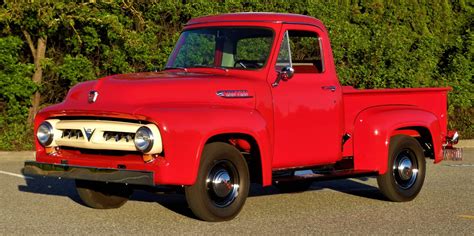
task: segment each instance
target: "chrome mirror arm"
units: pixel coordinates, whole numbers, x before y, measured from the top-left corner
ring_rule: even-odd
[[[282,72],[277,72],[278,74],[276,80],[272,83],[272,87],[274,87],[278,86],[281,80],[281,76]]]
[[[274,87],[278,86],[281,80],[286,81],[292,78],[294,74],[294,69],[290,66],[284,66],[280,72],[278,72],[278,75],[276,79],[272,84],[272,87]]]

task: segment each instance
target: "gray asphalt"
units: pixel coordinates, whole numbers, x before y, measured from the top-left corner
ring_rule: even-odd
[[[313,183],[311,190],[302,193],[282,194],[272,187],[265,188],[254,186],[244,208],[239,216],[232,221],[220,223],[209,223],[196,220],[186,205],[184,197],[179,194],[159,194],[140,191],[136,191],[129,202],[119,209],[107,210],[97,210],[85,207],[80,202],[72,181],[43,178],[26,179],[6,174],[13,173],[20,174],[26,155],[14,154],[0,159],[0,235],[9,234],[173,234],[315,234],[319,233],[332,234],[459,234],[473,235],[474,230],[474,149],[464,149],[464,161],[445,161],[435,165],[428,161],[426,178],[423,189],[417,198],[411,202],[397,203],[386,201],[378,191],[375,178],[362,178],[320,182]]]

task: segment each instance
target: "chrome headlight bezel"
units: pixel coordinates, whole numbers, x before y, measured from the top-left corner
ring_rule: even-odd
[[[134,143],[136,148],[141,152],[146,153],[153,149],[154,139],[152,130],[146,126],[142,126],[136,131],[134,139]]]
[[[47,121],[43,121],[38,127],[36,134],[37,139],[40,144],[46,147],[52,143],[54,138],[54,130],[52,124]]]

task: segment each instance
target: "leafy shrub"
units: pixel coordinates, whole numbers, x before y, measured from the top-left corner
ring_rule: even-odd
[[[30,97],[37,88],[31,80],[33,65],[26,63],[20,63],[18,55],[23,44],[22,40],[18,37],[14,36],[0,37],[0,128],[0,150],[24,149],[28,149],[32,147],[31,142],[30,129],[26,122],[28,114],[28,108],[30,105]]]
[[[402,0],[391,3],[379,0],[341,1],[306,0],[300,1],[269,0],[264,2],[241,0],[199,1],[181,1],[169,0],[153,1],[146,4],[141,1],[114,1],[102,1],[34,1],[28,2],[6,1],[0,8],[0,130],[3,134],[0,138],[0,149],[27,149],[31,147],[31,131],[26,121],[31,103],[31,95],[39,89],[43,106],[61,101],[70,87],[79,82],[112,74],[155,70],[163,68],[183,25],[192,17],[231,12],[253,11],[288,12],[313,16],[324,22],[330,34],[338,75],[342,83],[360,88],[386,88],[450,86],[454,89],[449,95],[450,128],[461,130],[461,138],[474,138],[473,111],[474,37],[473,26],[474,6],[472,1],[458,0],[446,0],[422,2]],[[41,62],[43,70],[43,83],[37,84],[30,81],[34,70],[32,56],[22,30],[28,31],[34,39],[47,36],[46,58]]]

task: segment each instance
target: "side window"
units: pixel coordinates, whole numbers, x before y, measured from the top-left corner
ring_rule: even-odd
[[[324,71],[323,64],[323,60],[321,50],[319,37],[316,33],[309,31],[293,31],[291,30],[286,32],[280,50],[276,67],[277,70],[281,69],[283,66],[288,65],[292,66],[296,73],[321,73]],[[284,58],[290,61],[284,63]]]

